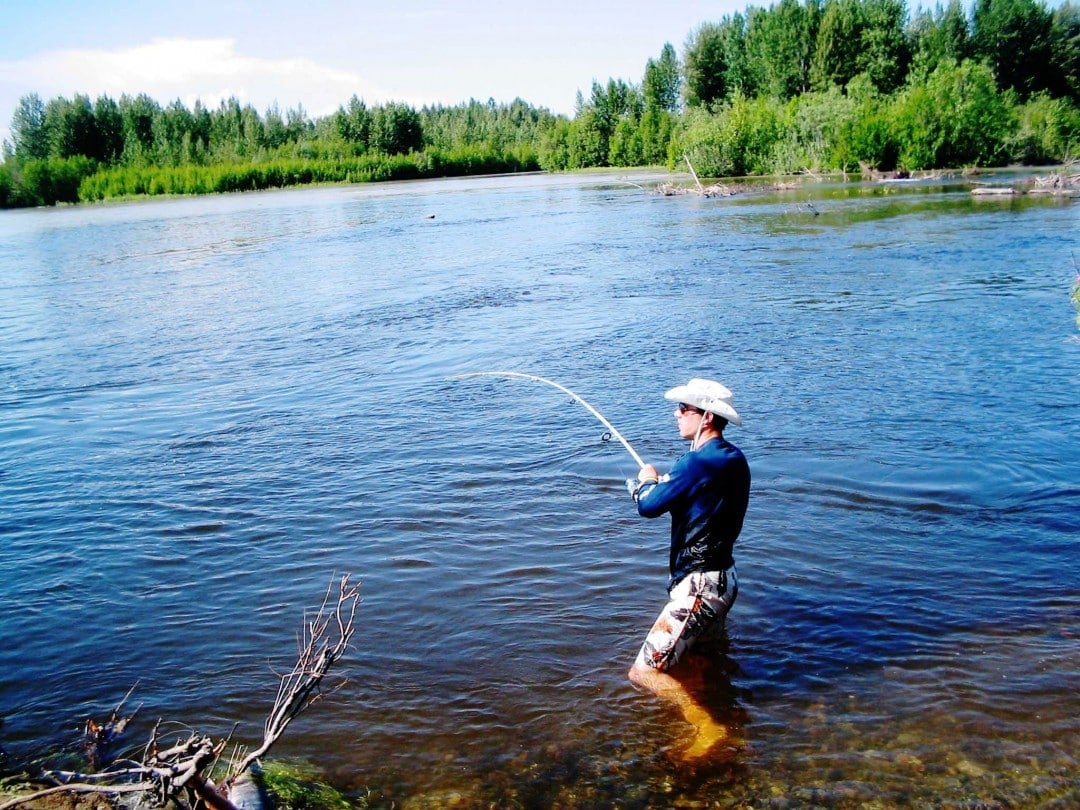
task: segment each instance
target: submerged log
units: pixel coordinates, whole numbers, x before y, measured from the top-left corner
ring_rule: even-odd
[[[971,190],[971,193],[976,196],[1010,196],[1015,195],[1019,192],[1015,188],[1009,187],[976,187]]]

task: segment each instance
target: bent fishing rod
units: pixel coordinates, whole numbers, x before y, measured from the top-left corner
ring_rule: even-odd
[[[546,378],[536,375],[510,371],[482,371],[453,375],[453,379],[458,379],[483,376],[518,378],[547,384],[563,392],[585,408],[602,423],[623,446],[633,458],[640,468],[647,465],[619,431],[595,408],[578,394],[562,385]]]

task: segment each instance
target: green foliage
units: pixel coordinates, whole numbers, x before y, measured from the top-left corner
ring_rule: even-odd
[[[113,164],[119,160],[124,148],[123,121],[118,104],[113,100],[105,96],[101,96],[95,101],[93,114],[100,141],[100,160],[108,164]]]
[[[1052,72],[1059,79],[1059,83],[1050,89],[1053,94],[1070,98],[1074,102],[1080,102],[1080,7],[1071,2],[1065,2],[1056,9],[1053,16],[1051,39],[1054,52]]]
[[[631,119],[625,118],[618,122],[609,144],[608,165],[615,166],[639,166],[646,165],[645,152],[640,130]]]
[[[851,129],[856,112],[856,101],[836,88],[831,88],[823,93],[809,93],[792,100],[788,106],[787,117],[790,122],[778,147],[774,169],[778,173],[790,173],[802,170],[826,171],[837,166],[844,168],[849,164],[854,165],[858,159],[843,156],[844,135]]]
[[[588,103],[579,96],[577,114],[571,122],[554,124],[542,138],[539,152],[541,165],[549,171],[618,165],[641,165],[659,154],[666,154],[666,141],[658,143],[671,132],[666,123],[669,113],[655,105],[648,104],[640,88],[620,80],[609,80],[606,86],[594,81]]]
[[[719,24],[705,22],[691,34],[685,50],[686,102],[690,107],[706,107],[724,100],[731,94],[746,87],[745,20],[740,13],[725,17]]]
[[[973,42],[976,56],[986,61],[991,66],[1000,89],[1014,89],[1024,97],[1038,91],[1050,89],[1057,83],[1053,73],[1052,14],[1037,0],[976,0],[973,17]]]
[[[349,810],[366,807],[368,802],[362,800],[355,803],[340,791],[327,784],[313,766],[296,763],[286,763],[272,760],[264,763],[259,777],[274,806],[280,810]]]
[[[665,163],[668,156],[670,142],[672,138],[676,123],[676,117],[668,111],[651,108],[646,110],[638,125],[638,134],[642,149],[640,165],[661,165]]]
[[[14,113],[10,128],[12,133],[14,155],[19,161],[42,160],[49,156],[50,148],[48,132],[45,127],[45,104],[35,92],[21,98]]]
[[[689,157],[700,177],[721,177],[771,173],[774,169],[777,150],[783,134],[789,123],[784,106],[779,100],[762,98],[748,100],[738,93],[733,100],[713,113],[697,109],[688,112],[683,130],[678,136],[676,148]]]
[[[570,124],[568,141],[569,153],[568,168],[587,168],[607,165],[609,145],[610,128],[615,122],[607,120],[595,107],[587,107],[580,112]]]
[[[896,168],[900,146],[897,138],[891,99],[877,93],[866,77],[856,77],[848,86],[848,96],[854,104],[851,117],[840,130],[833,154],[833,165],[845,171],[853,170],[863,164],[882,171],[890,171]]]
[[[371,120],[371,114],[362,100],[353,95],[348,103],[347,107],[340,108],[334,117],[334,124],[338,135],[345,141],[356,146],[359,151],[366,151],[370,142]]]
[[[925,9],[918,10],[908,29],[908,38],[912,54],[910,74],[915,82],[925,81],[926,77],[942,64],[958,64],[972,55],[973,49],[967,19],[960,0],[949,0],[948,6],[943,8],[939,3],[933,13]]]
[[[117,106],[120,115],[124,146],[121,158],[122,162],[133,165],[149,162],[152,152],[154,139],[153,128],[155,117],[161,113],[161,107],[145,93],[134,97],[122,95]]]
[[[355,183],[443,176],[534,170],[538,167],[535,156],[525,153],[519,155],[497,154],[477,149],[463,149],[448,153],[435,150],[407,155],[388,155],[376,153],[325,160],[284,158],[249,164],[190,165],[169,167],[142,167],[122,166],[99,170],[84,179],[78,189],[78,197],[86,202],[135,196],[182,195],[261,190],[319,183]]]
[[[1068,0],[1051,13],[1040,0],[977,0],[968,20],[961,0],[943,0],[933,11],[918,9],[907,26],[904,0],[778,0],[766,8],[754,7],[699,26],[687,37],[682,63],[669,43],[646,65],[640,86],[620,80],[594,81],[587,97],[580,94],[571,120],[515,99],[510,105],[488,101],[414,109],[399,102],[370,107],[355,96],[331,115],[311,121],[301,107],[283,111],[274,105],[263,114],[231,97],[213,109],[174,101],[163,106],[145,94],[111,99],[23,97],[15,112],[0,174],[0,205],[9,207],[143,194],[192,194],[276,187],[311,182],[350,182],[536,169],[559,171],[592,167],[676,164],[686,152],[705,176],[853,168],[862,162],[883,170],[1065,161],[1076,154],[1080,91],[1080,7]]]
[[[426,149],[437,149],[445,152],[466,148],[481,148],[495,153],[536,154],[540,147],[544,133],[554,125],[555,119],[548,111],[532,107],[519,98],[508,104],[496,104],[492,99],[484,104],[472,99],[466,104],[449,107],[444,106],[424,107],[420,112],[421,125]]]
[[[77,95],[71,100],[60,98],[52,99],[46,104],[44,125],[49,141],[49,155],[58,158],[68,158],[78,155],[97,160],[104,160],[105,156],[102,138],[89,97]]]
[[[673,46],[666,42],[658,60],[649,59],[646,66],[642,89],[646,110],[654,109],[674,113],[679,109],[680,93],[682,82],[680,65]]]
[[[821,9],[817,0],[810,0],[802,5],[796,0],[783,0],[778,4],[767,9],[748,8],[745,42],[747,83],[744,89],[748,94],[770,96],[787,100],[807,91],[810,86],[810,65],[821,16]]]
[[[909,50],[905,32],[906,9],[903,0],[826,0],[818,33],[811,71],[812,84],[816,89],[825,90],[831,85],[845,87],[856,75],[865,74],[879,91],[888,93],[900,86],[905,78],[909,59]]]
[[[392,155],[420,151],[423,147],[423,136],[419,114],[409,106],[398,103],[391,103],[374,110],[371,118],[369,147],[373,150]]]
[[[815,89],[823,91],[832,86],[844,87],[858,72],[859,47],[863,24],[861,5],[858,0],[827,0],[824,7],[811,68],[812,83]]]
[[[31,160],[22,164],[19,173],[18,186],[13,195],[15,204],[23,206],[50,206],[59,203],[79,203],[79,188],[83,179],[94,172],[97,164],[88,158],[78,155],[66,158],[49,158],[45,160]]]
[[[1002,165],[1007,158],[1004,147],[1005,136],[1015,127],[1015,113],[998,91],[989,67],[968,60],[959,66],[943,65],[933,72],[925,85],[910,86],[894,100],[893,119],[900,146],[898,165],[908,170],[967,165],[990,166]]]
[[[16,184],[11,170],[12,164],[5,162],[0,165],[0,209],[16,207]]]
[[[1043,92],[1034,96],[1016,109],[1018,128],[1004,139],[1009,161],[1031,165],[1041,165],[1058,163],[1080,152],[1080,111],[1065,100],[1052,98]]]

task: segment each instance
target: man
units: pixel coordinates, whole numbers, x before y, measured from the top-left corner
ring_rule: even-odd
[[[666,513],[671,516],[669,601],[649,632],[628,675],[632,682],[674,702],[695,729],[695,736],[684,755],[691,758],[703,755],[711,746],[727,736],[727,729],[715,721],[692,697],[676,676],[681,672],[677,666],[697,640],[720,630],[738,591],[732,548],[742,528],[749,497],[750,471],[743,453],[724,438],[723,432],[728,423],[743,424],[732,404],[733,394],[717,381],[694,379],[665,393],[665,399],[678,403],[674,413],[681,438],[690,441],[690,450],[676,461],[669,473],[661,478],[653,465],[642,466],[637,479],[627,483],[641,516],[652,519]]]

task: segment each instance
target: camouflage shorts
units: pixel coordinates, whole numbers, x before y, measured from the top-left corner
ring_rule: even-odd
[[[655,621],[638,654],[637,663],[646,665],[660,671],[666,671],[675,665],[697,640],[721,629],[726,615],[737,596],[738,588],[736,572],[734,566],[725,571],[695,572],[687,575],[669,591],[669,601]]]

